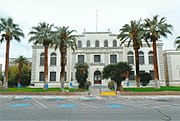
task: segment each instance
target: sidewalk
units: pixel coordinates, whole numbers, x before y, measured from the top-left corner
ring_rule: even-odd
[[[90,93],[90,96],[101,96],[102,92],[112,92],[112,91],[104,89],[96,88],[92,88],[90,92],[0,92],[0,96],[3,95],[43,95],[41,96],[46,95],[50,95],[55,96],[59,95],[60,97],[61,95],[68,96],[72,96],[70,95],[75,96],[88,96]],[[118,90],[117,95],[118,97],[118,95],[125,96],[147,96],[160,95],[164,96],[169,95],[175,95],[180,96],[180,91],[164,91],[148,92],[127,92],[129,91],[125,92],[119,92]],[[108,96],[107,94],[106,96]],[[110,94],[109,96],[111,96]]]
[[[137,95],[141,96],[145,95],[144,96],[159,95],[165,95],[163,96],[168,95],[179,95],[180,97],[180,91],[159,91],[155,92],[120,92],[120,95],[129,96],[139,96]]]

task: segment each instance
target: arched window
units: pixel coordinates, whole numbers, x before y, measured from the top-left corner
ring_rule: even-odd
[[[108,41],[106,39],[104,42],[104,47],[108,47]]]
[[[54,53],[51,53],[50,58],[50,65],[56,65],[56,60],[57,56],[56,58],[56,53],[52,52]]]
[[[128,64],[134,64],[134,57],[133,52],[129,51],[128,54]]]
[[[82,43],[79,39],[78,44],[78,48],[81,48],[82,47]]]
[[[139,64],[143,65],[144,63],[144,54],[141,50],[139,53]]]
[[[101,84],[102,83],[101,80],[101,72],[97,70],[97,71],[94,72],[94,84]]]
[[[90,42],[91,41],[87,40],[87,47],[90,47]]]
[[[117,41],[115,40],[113,40],[113,47],[117,47]]]
[[[95,47],[99,47],[99,41],[97,39],[95,42]]]
[[[150,51],[148,54],[149,64],[153,64],[153,51]]]
[[[41,53],[40,56],[40,66],[43,66],[44,64],[44,53]]]

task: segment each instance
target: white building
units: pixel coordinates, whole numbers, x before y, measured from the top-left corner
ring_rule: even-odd
[[[70,48],[68,48],[67,55],[66,76],[66,80],[67,82],[71,81],[76,82],[75,75],[75,71],[76,71],[74,67],[76,63],[78,63],[85,62],[89,64],[89,75],[87,80],[90,81],[93,85],[97,85],[101,84],[106,86],[109,80],[102,80],[101,75],[102,72],[104,67],[105,66],[111,63],[116,63],[121,61],[125,61],[132,65],[133,69],[131,73],[130,74],[130,79],[133,80],[135,79],[135,68],[134,63],[135,65],[134,51],[132,47],[127,47],[127,43],[121,46],[116,34],[112,34],[111,32],[83,32],[79,37],[77,42],[78,48],[74,53]],[[44,55],[44,47],[40,45],[38,46],[32,46],[33,50],[32,65],[31,84],[37,86],[42,86],[43,84],[44,69],[43,65]],[[59,50],[55,51],[54,48],[49,48],[48,54],[49,58],[48,63],[49,61],[48,76],[49,86],[52,87],[59,87],[60,85],[60,54]],[[149,47],[144,43],[142,48],[139,50],[140,66],[140,71],[145,72],[149,72],[153,77],[153,58],[152,47]],[[164,69],[163,55],[162,48],[163,44],[160,40],[157,44],[158,63],[159,67],[159,74],[160,80],[165,80]]]
[[[164,50],[163,56],[164,54],[164,59],[165,73],[165,77],[166,83],[170,85],[171,86],[179,85],[180,87],[180,51],[172,50],[166,50],[165,52]]]

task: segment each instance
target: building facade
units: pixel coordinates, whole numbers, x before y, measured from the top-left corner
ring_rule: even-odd
[[[172,86],[179,85],[180,87],[180,60],[179,62],[180,58],[180,51],[172,50],[165,50],[163,54],[164,58],[165,74],[165,76],[166,84]]]
[[[78,48],[74,53],[71,49],[72,48],[68,48],[67,55],[66,74],[66,82],[73,81],[74,84],[78,83],[75,78],[75,73],[76,71],[74,67],[76,63],[81,63],[85,62],[89,64],[89,68],[88,73],[89,71],[88,80],[94,85],[107,85],[110,80],[108,79],[102,79],[101,76],[104,67],[109,64],[113,63],[117,63],[121,61],[129,62],[128,64],[132,65],[133,69],[130,74],[129,78],[135,85],[135,64],[134,51],[132,47],[133,46],[127,47],[127,42],[121,46],[116,34],[112,34],[111,32],[83,32],[79,37],[77,42]],[[33,50],[32,65],[31,84],[35,86],[42,86],[43,84],[44,69],[43,65],[44,57],[44,47],[41,45],[35,45],[37,46],[32,46]],[[48,63],[49,61],[48,73],[49,87],[60,87],[60,54],[59,50],[54,51],[54,48],[49,48],[48,53],[48,58],[49,56]],[[153,52],[152,47],[148,47],[144,42],[143,47],[139,49],[140,68],[140,72],[149,72],[153,76],[154,72],[153,65]],[[163,53],[162,49],[163,43],[158,40],[157,45],[158,62],[159,68],[159,74],[160,80],[164,80],[165,77],[164,72]]]

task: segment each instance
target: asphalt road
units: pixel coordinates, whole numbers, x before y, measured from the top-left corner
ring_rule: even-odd
[[[168,97],[147,97],[149,98],[123,97],[119,96],[113,97],[92,97],[76,96],[72,97],[50,96],[9,96],[0,96],[0,121],[41,121],[180,121],[180,98]]]

